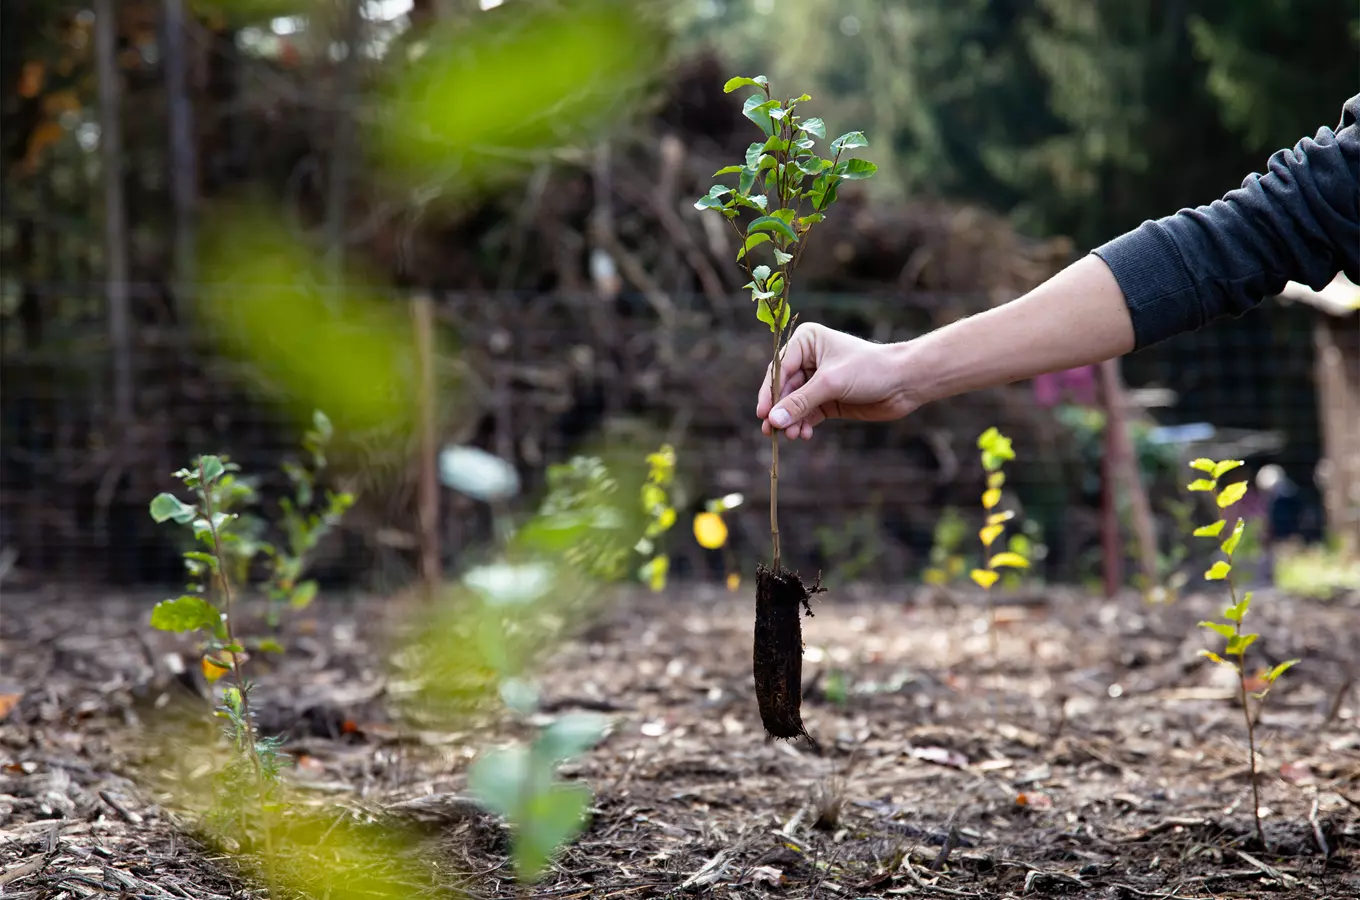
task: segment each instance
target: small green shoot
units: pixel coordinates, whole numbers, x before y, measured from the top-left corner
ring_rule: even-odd
[[[1214,562],[1204,575],[1207,581],[1224,581],[1228,587],[1231,603],[1222,613],[1223,622],[1201,621],[1199,626],[1217,634],[1226,642],[1222,654],[1203,649],[1199,653],[1217,664],[1228,667],[1236,673],[1239,687],[1239,702],[1245,719],[1249,748],[1249,767],[1253,801],[1253,821],[1257,837],[1262,847],[1267,846],[1260,818],[1259,776],[1255,748],[1255,720],[1249,702],[1249,696],[1262,703],[1271,687],[1282,674],[1301,660],[1295,659],[1280,663],[1263,674],[1264,688],[1258,692],[1248,692],[1245,661],[1246,651],[1258,638],[1259,634],[1243,631],[1243,623],[1252,602],[1252,592],[1246,592],[1239,601],[1232,575],[1234,554],[1238,549],[1246,528],[1244,520],[1239,517],[1229,533],[1224,537],[1227,521],[1221,518],[1210,524],[1194,528],[1193,536],[1220,540],[1220,549],[1225,558]],[[1247,492],[1247,481],[1239,481],[1219,488],[1221,477],[1244,464],[1239,460],[1217,461],[1201,458],[1191,461],[1190,467],[1205,474],[1186,486],[1193,492],[1217,493],[1214,501],[1219,509],[1230,507],[1241,500]]]

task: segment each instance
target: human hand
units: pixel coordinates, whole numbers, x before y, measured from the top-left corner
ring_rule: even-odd
[[[768,368],[758,396],[757,411],[765,435],[781,429],[791,439],[811,439],[814,427],[830,417],[866,421],[886,421],[904,417],[922,405],[923,399],[908,385],[904,364],[906,344],[877,344],[813,323],[798,325],[786,346],[781,365],[781,401],[772,409],[771,391],[773,367]]]

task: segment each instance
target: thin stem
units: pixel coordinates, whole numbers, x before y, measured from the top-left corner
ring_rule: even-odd
[[[781,551],[778,518],[779,443],[779,430],[771,429],[772,464],[770,471],[770,524],[772,543],[773,569],[777,574],[781,565]],[[774,329],[772,359],[771,406],[777,403],[781,395],[781,375],[780,340],[783,330],[776,325]],[[775,322],[779,321],[778,317],[772,316]]]
[[[1239,685],[1239,698],[1246,726],[1249,746],[1249,768],[1253,802],[1253,822],[1258,840],[1263,848],[1268,847],[1260,819],[1259,777],[1257,768],[1254,735],[1255,722],[1251,716],[1246,685],[1245,668],[1245,651],[1240,651],[1237,655],[1237,670]],[[1229,588],[1232,604],[1235,608],[1238,603],[1234,583],[1230,571],[1226,578]],[[1234,622],[1234,631],[1236,635],[1241,636],[1241,620],[1239,615]],[[1231,565],[1231,554],[1228,561]]]

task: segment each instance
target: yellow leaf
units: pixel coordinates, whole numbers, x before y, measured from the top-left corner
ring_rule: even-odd
[[[991,570],[979,569],[974,569],[970,574],[972,579],[978,584],[985,589],[989,589],[999,578],[999,574]]]
[[[987,526],[980,530],[979,537],[985,546],[990,547],[995,540],[1004,530],[1004,526],[1000,524],[993,524]]]
[[[1217,499],[1217,503],[1220,508],[1225,508],[1234,504],[1241,500],[1244,496],[1247,490],[1247,482],[1244,481],[1231,484],[1224,488],[1219,494]]]
[[[1005,473],[1000,471],[989,473],[987,481],[988,488],[995,489],[1001,488],[1005,482]]]
[[[739,589],[741,582],[741,575],[737,572],[732,572],[727,575],[726,583],[728,590],[734,592]]]
[[[1187,485],[1187,489],[1191,491],[1213,491],[1216,487],[1216,482],[1212,480],[1202,479],[1197,479]]]
[[[925,583],[933,585],[942,585],[946,584],[948,579],[946,574],[942,569],[932,567],[925,570],[922,574],[922,579]]]
[[[201,669],[204,676],[209,683],[214,683],[230,671],[230,667],[222,665],[222,661],[205,656],[201,660]]]
[[[982,495],[982,503],[985,509],[989,510],[995,507],[1000,502],[1001,496],[1001,490],[996,488],[991,488]]]
[[[1193,532],[1193,536],[1202,537],[1217,537],[1221,532],[1226,523],[1226,520],[1218,520],[1217,522],[1196,528]]]
[[[1014,513],[1010,510],[990,515],[987,519],[987,526],[995,525],[1009,520],[1014,517]]]
[[[1024,557],[1019,554],[1014,552],[1007,551],[994,555],[989,562],[989,568],[995,568],[1005,566],[1017,568],[1028,568],[1030,564]]]
[[[1221,560],[1214,563],[1212,567],[1207,571],[1204,576],[1206,580],[1224,580],[1231,570],[1231,565]]]
[[[728,530],[722,518],[716,514],[709,512],[703,512],[695,515],[693,522],[693,531],[698,544],[707,549],[716,549],[722,547],[727,540]]]
[[[1216,463],[1212,460],[1205,458],[1198,458],[1188,463],[1191,467],[1201,471],[1212,473],[1215,467]]]

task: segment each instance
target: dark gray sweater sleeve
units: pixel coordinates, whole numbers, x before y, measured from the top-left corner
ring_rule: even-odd
[[[1110,267],[1125,297],[1131,315],[1138,349],[1199,327],[1223,315],[1240,316],[1294,280],[1320,290],[1340,272],[1360,284],[1360,94],[1347,100],[1337,129],[1321,128],[1314,137],[1270,156],[1265,174],[1252,174],[1240,187],[1208,205],[1146,223],[1092,251]]]

